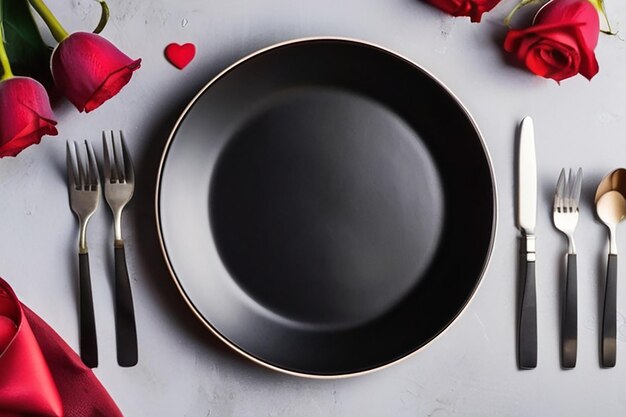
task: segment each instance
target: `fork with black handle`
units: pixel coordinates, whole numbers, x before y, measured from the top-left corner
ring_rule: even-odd
[[[561,359],[563,368],[575,368],[577,358],[577,269],[576,250],[574,240],[574,232],[579,218],[579,205],[582,183],[582,169],[579,168],[575,176],[570,169],[567,177],[564,168],[560,173],[555,192],[553,210],[553,219],[555,227],[566,235],[568,240],[567,268],[565,282],[565,293],[563,299],[561,334]]]
[[[91,368],[98,367],[98,355],[96,329],[91,284],[88,250],[86,239],[87,223],[98,208],[100,192],[99,174],[93,147],[85,140],[85,156],[81,156],[82,152],[78,144],[67,142],[66,151],[66,158],[69,196],[71,209],[77,215],[79,222],[79,242],[78,246],[79,258],[79,328],[80,352],[81,358],[85,365]]]
[[[103,131],[104,177],[104,190],[105,198],[112,211],[114,223],[115,285],[115,308],[117,361],[120,366],[128,367],[136,365],[138,361],[138,355],[136,326],[132,294],[126,261],[124,241],[122,237],[122,229],[121,225],[122,211],[133,195],[135,182],[132,162],[121,131],[117,140],[112,130],[109,136]]]

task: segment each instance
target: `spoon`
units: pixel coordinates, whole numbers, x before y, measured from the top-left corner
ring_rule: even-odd
[[[617,281],[617,267],[618,263],[616,237],[616,227],[626,216],[626,169],[621,168],[611,172],[600,182],[595,196],[596,210],[599,217],[609,230],[609,250],[605,290],[602,335],[602,367],[615,367],[616,359],[616,321],[617,309],[616,305]]]

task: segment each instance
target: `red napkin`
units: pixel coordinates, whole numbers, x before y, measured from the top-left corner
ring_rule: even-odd
[[[91,370],[84,365],[76,353],[62,340],[60,336],[39,317],[19,301],[10,286],[0,277],[0,417],[122,417],[122,414]]]

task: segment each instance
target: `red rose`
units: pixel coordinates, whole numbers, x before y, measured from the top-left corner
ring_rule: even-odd
[[[455,16],[469,16],[472,22],[480,22],[482,14],[492,9],[498,4],[500,0],[426,0],[436,7],[449,14]]]
[[[127,56],[106,39],[98,35],[90,33],[78,32],[70,35],[61,41],[53,53],[51,62],[52,72],[56,87],[81,111],[89,112],[99,107],[102,103],[116,95],[131,79],[133,71],[137,70],[140,66],[141,59],[133,60]]]
[[[531,27],[521,30],[510,30],[505,39],[504,48],[507,52],[514,53],[518,61],[524,64],[529,70],[535,74],[558,81],[571,77],[579,73],[589,80],[600,70],[593,50],[597,44],[600,30],[599,16],[594,6],[587,0],[552,0],[539,10]]]
[[[39,143],[43,135],[57,135],[56,123],[45,88],[34,79],[25,77],[12,77],[0,82],[0,157],[14,156],[30,145]]]

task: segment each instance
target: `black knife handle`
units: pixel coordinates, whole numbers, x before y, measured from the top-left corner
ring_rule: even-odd
[[[561,351],[562,367],[567,369],[576,367],[577,355],[577,258],[576,254],[567,254],[567,268],[565,284],[565,292],[563,300],[562,319],[561,335],[562,339]]]
[[[524,253],[522,274],[524,282],[521,303],[519,322],[519,365],[520,369],[532,369],[536,367],[537,363],[537,321],[536,298],[535,265],[535,261],[529,258],[534,259],[534,253]]]
[[[115,311],[117,359],[119,366],[128,367],[136,365],[138,361],[138,354],[136,326],[132,294],[125,256],[124,241],[115,241]]]
[[[91,284],[89,260],[88,253],[79,253],[79,324],[80,328],[79,333],[80,355],[84,364],[90,368],[94,368],[98,366],[98,354],[96,328]]]
[[[602,367],[614,367],[616,363],[616,331],[617,325],[616,321],[617,309],[617,269],[618,259],[616,254],[609,254],[608,259],[604,304],[602,338]]]

